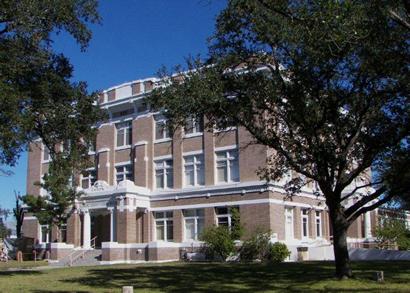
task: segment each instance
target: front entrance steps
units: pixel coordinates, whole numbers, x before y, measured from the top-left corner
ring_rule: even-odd
[[[50,266],[58,267],[77,266],[93,266],[100,265],[100,263],[102,251],[101,249],[91,249],[87,250],[76,250],[67,256],[61,259],[56,262],[50,263]]]

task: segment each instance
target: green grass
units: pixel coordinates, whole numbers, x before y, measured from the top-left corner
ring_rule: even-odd
[[[21,263],[14,260],[12,260],[8,262],[0,262],[0,271],[12,269],[17,268],[15,269],[24,268],[31,268],[41,266],[46,266],[49,264],[45,261],[27,261],[21,262]],[[1,273],[0,275],[1,277]]]
[[[274,265],[254,264],[179,263],[127,265],[70,268],[47,270],[14,272],[6,271],[0,271],[0,292],[121,292],[121,286],[132,285],[135,292],[281,292],[297,291],[312,292],[410,292],[410,262],[367,262],[353,263],[355,278],[349,280],[339,281],[333,278],[334,271],[333,262],[308,262],[306,263],[286,263]],[[372,281],[372,273],[377,270],[384,270],[386,282],[382,284]]]

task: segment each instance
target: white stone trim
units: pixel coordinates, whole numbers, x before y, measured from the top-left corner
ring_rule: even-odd
[[[133,145],[134,147],[138,146],[147,145],[148,143],[148,142],[144,140],[142,141],[137,142]]]
[[[122,150],[131,149],[132,145],[122,145],[124,146],[115,147],[115,151],[120,151]]]
[[[171,206],[152,208],[148,209],[151,211],[167,211],[171,210],[192,209],[205,208],[221,206],[232,206],[256,204],[273,204],[292,207],[312,208],[318,210],[324,210],[325,208],[321,206],[305,204],[303,203],[293,202],[281,200],[273,199],[256,199],[252,200],[247,200],[233,201],[219,202],[211,203],[197,204],[185,205]]]
[[[34,216],[24,216],[24,220],[36,220],[38,219]]]
[[[122,161],[124,162],[119,162],[114,164],[115,167],[128,165],[132,164],[132,161]]]
[[[238,145],[236,144],[232,145],[231,145],[220,147],[215,148],[214,151],[217,152],[231,150],[238,149]]]
[[[153,160],[155,164],[155,161],[166,160],[173,159],[173,157],[171,153],[170,155],[166,155],[154,157]]]
[[[97,151],[97,153],[108,152],[110,151],[110,148],[105,147],[100,149]]]
[[[154,140],[154,144],[167,142],[171,142],[172,140],[172,138],[168,137],[166,138],[156,139]]]
[[[201,149],[202,150],[198,150],[187,152],[183,152],[183,157],[195,155],[203,155],[204,153],[205,152]]]
[[[60,242],[59,243],[57,242],[51,242],[50,244],[50,248],[53,249],[74,249],[74,245],[72,244],[68,244]]]

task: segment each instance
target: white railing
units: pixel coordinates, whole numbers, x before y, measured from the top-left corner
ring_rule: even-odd
[[[78,260],[80,258],[84,258],[86,253],[90,250],[85,250],[77,251],[79,250],[74,250],[69,256],[69,266],[72,266],[74,262]],[[97,236],[96,236],[90,240],[90,243],[91,249],[95,249],[96,244],[96,240]],[[76,252],[80,252],[79,254],[75,255]]]

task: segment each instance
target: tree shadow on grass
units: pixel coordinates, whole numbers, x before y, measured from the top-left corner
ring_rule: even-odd
[[[0,277],[15,276],[35,275],[39,275],[44,273],[43,272],[34,270],[8,270],[10,271],[5,270],[4,271],[0,271]]]
[[[123,267],[113,267],[89,268],[84,276],[80,277],[62,280],[62,282],[76,283],[100,289],[104,288],[108,290],[118,290],[123,286],[133,286],[135,290],[155,290],[169,292],[234,292],[293,291],[315,292],[319,290],[311,288],[319,281],[334,281],[334,267],[332,262],[308,262],[303,264],[297,263],[285,263],[272,265],[258,264],[189,263],[155,264]],[[372,279],[374,271],[384,267],[385,263],[354,263],[353,267],[360,279],[368,281]],[[400,277],[395,280],[394,275],[408,272],[410,277],[410,261],[403,264],[393,265],[389,264],[388,271],[384,274],[394,283],[405,283],[407,278]],[[341,287],[333,288],[325,286],[324,292],[381,292],[382,288],[345,288]],[[386,288],[382,292],[398,292]]]

